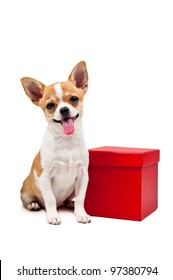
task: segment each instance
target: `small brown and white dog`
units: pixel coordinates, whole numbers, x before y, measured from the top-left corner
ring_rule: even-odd
[[[82,126],[83,105],[83,99],[88,87],[88,75],[85,61],[81,61],[75,66],[66,82],[59,82],[46,86],[40,82],[32,78],[25,77],[20,80],[27,95],[34,104],[42,108],[48,123],[45,135],[40,149],[33,162],[29,176],[25,180],[21,192],[21,198],[24,206],[29,210],[37,210],[41,208],[46,208],[47,220],[49,224],[61,224],[61,219],[57,208],[63,205],[70,206],[73,198],[75,197],[74,206],[74,211],[77,221],[81,223],[88,223],[91,221],[84,208],[84,202],[88,181],[88,164],[89,160],[88,151],[85,145]]]

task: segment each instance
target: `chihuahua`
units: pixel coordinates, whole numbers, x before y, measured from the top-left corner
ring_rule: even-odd
[[[56,225],[61,224],[61,219],[59,214],[57,208],[63,205],[70,207],[74,206],[74,213],[79,223],[89,223],[91,219],[84,209],[84,203],[88,182],[88,168],[89,158],[88,151],[85,145],[83,134],[82,122],[83,108],[83,99],[88,87],[88,75],[85,61],[80,61],[73,69],[67,81],[63,82],[58,82],[47,86],[35,79],[27,77],[21,79],[24,90],[27,95],[34,104],[42,108],[48,124],[40,150],[37,154],[33,162],[29,176],[24,181],[21,191],[21,199],[24,206],[29,210],[35,211],[45,207],[48,223]]]

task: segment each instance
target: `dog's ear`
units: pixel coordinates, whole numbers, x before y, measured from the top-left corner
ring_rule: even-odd
[[[83,90],[84,94],[85,94],[88,88],[88,74],[85,61],[82,61],[78,63],[73,69],[68,79],[70,81],[78,88],[81,88]]]
[[[42,98],[45,85],[38,81],[32,78],[27,77],[23,77],[21,80],[21,82],[25,91],[27,95],[35,105],[39,106],[39,100]]]

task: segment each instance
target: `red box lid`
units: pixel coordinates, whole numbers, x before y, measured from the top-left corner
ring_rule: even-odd
[[[152,149],[130,148],[120,147],[108,146],[102,146],[104,147],[92,148],[94,149],[89,149],[89,152],[90,164],[95,165],[119,166],[134,167],[139,167],[146,166],[157,163],[159,161],[160,157],[160,151],[157,149]]]

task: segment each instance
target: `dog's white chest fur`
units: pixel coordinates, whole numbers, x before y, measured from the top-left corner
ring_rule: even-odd
[[[75,133],[71,136],[62,135],[57,137],[53,136],[51,128],[49,124],[41,147],[41,163],[43,170],[42,178],[46,177],[51,180],[51,187],[56,199],[57,206],[60,206],[63,202],[66,199],[72,194],[74,193],[75,187],[75,182],[82,175],[83,169],[87,169],[88,163],[88,152],[85,146],[83,139],[81,135],[75,135]]]

